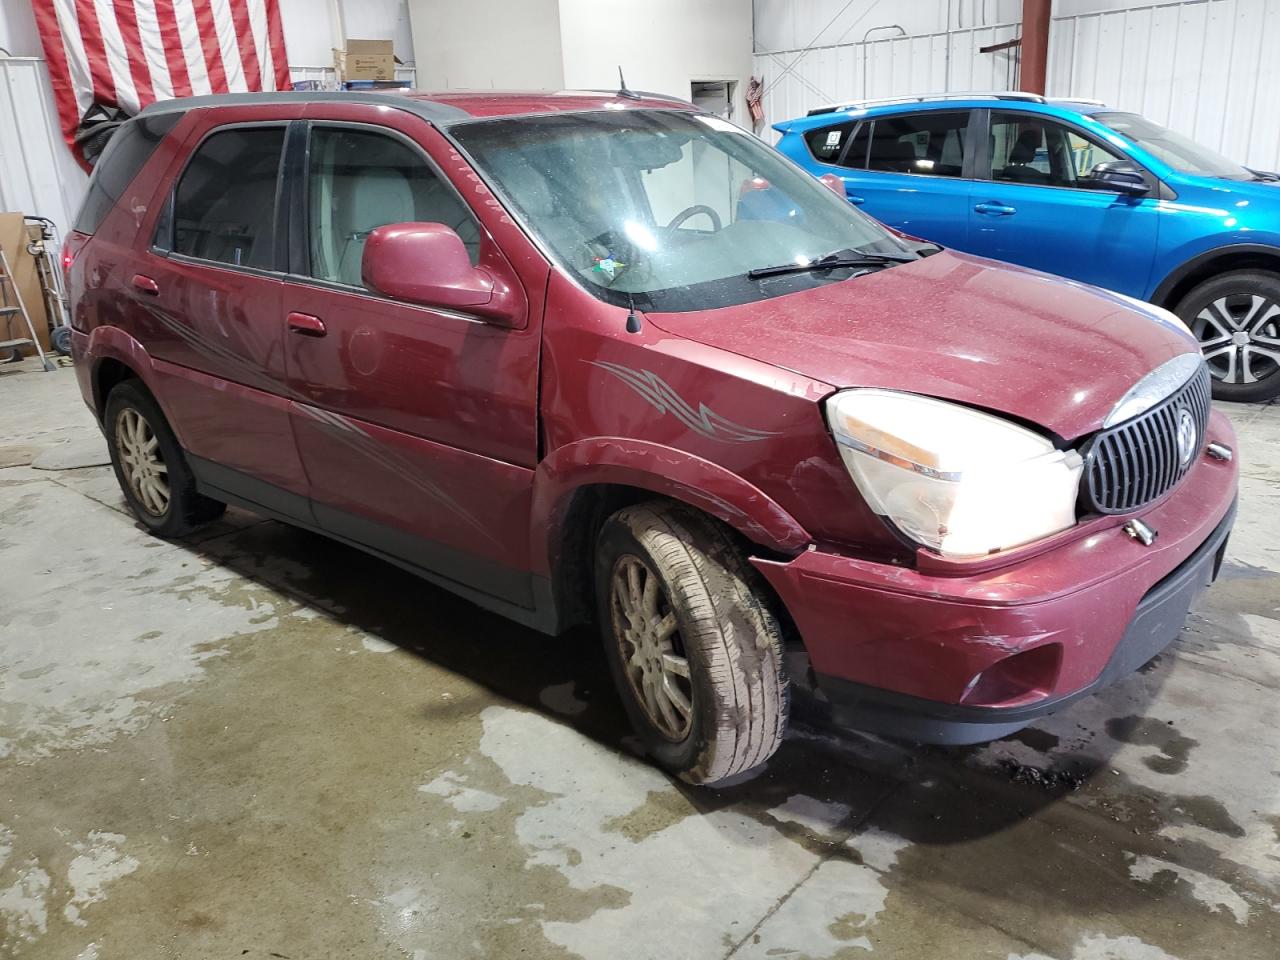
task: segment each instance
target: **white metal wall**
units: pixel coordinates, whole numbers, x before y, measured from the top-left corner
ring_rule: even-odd
[[[0,57],[0,210],[43,216],[54,220],[65,236],[80,201],[87,179],[62,142],[45,63],[36,57]]]
[[[1280,64],[1274,52],[1280,49],[1280,3],[1272,0],[1168,0],[1053,19],[1051,26],[1048,93],[1058,96],[1076,95],[1098,99],[1120,108],[1136,111],[1177,130],[1241,163],[1266,170],[1280,170]]]
[[[1011,89],[1016,79],[1011,52],[979,53],[980,48],[1018,37],[1018,23],[1008,23],[907,37],[893,37],[791,50],[757,51],[753,59],[753,75],[764,80],[765,127],[758,132],[772,144],[779,136],[768,127],[773,123],[803,115],[811,108],[838,101],[946,91]]]

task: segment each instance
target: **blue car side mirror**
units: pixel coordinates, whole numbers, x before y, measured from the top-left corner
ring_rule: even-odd
[[[1116,192],[1128,196],[1143,196],[1151,191],[1144,175],[1138,167],[1130,161],[1118,160],[1098,164],[1091,169],[1088,179],[1089,185],[1097,189]]]

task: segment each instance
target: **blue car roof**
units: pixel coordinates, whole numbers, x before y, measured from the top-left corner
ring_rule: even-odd
[[[812,111],[808,115],[774,124],[774,129],[780,132],[802,132],[844,121],[942,109],[979,109],[1022,110],[1027,112],[1051,115],[1091,115],[1102,112],[1112,112],[1115,108],[1096,101],[1069,99],[1053,99],[1017,93],[1004,94],[994,93],[968,96],[952,95],[841,104]]]

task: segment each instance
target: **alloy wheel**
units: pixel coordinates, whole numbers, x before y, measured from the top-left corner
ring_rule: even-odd
[[[1232,384],[1252,384],[1275,375],[1280,369],[1280,304],[1267,297],[1256,294],[1237,294],[1218,298],[1207,305],[1196,315],[1192,323],[1192,331],[1198,338],[1211,374],[1216,380]]]
[[[680,742],[688,736],[693,722],[693,689],[688,661],[679,632],[677,620],[659,580],[639,558],[625,554],[616,561],[612,576],[610,606],[613,631],[632,692],[656,730],[672,742]]]
[[[122,472],[137,502],[152,516],[162,517],[168,512],[171,496],[167,467],[160,452],[158,438],[148,422],[139,411],[131,407],[125,407],[118,413],[115,424],[115,437],[118,456]]]

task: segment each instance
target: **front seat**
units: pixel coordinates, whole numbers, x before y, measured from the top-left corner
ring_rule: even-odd
[[[338,266],[338,275],[341,282],[356,286],[363,286],[361,265],[364,248],[370,232],[380,226],[413,220],[415,208],[413,192],[407,178],[397,169],[370,167],[362,170],[350,178],[349,203],[341,224],[342,245]]]
[[[1043,130],[1039,127],[1027,127],[1021,131],[1009,155],[1009,163],[1000,173],[999,179],[1012,182],[1036,184],[1050,184],[1051,176],[1029,165],[1034,161],[1036,153],[1043,141]]]

